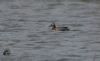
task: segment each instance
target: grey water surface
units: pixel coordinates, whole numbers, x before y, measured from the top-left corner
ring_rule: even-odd
[[[53,0],[0,0],[0,61],[100,61],[100,6],[99,1],[95,0]],[[67,26],[69,27],[71,31],[63,31],[65,32],[60,31],[54,32],[48,26],[53,22],[57,22],[55,23],[59,26]],[[4,56],[2,55],[3,51],[5,48],[9,48],[11,51],[11,55],[9,56]]]

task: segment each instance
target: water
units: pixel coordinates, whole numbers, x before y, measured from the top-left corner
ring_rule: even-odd
[[[93,0],[94,1],[72,0],[0,0],[1,1],[0,4],[0,61],[100,61],[100,19],[100,6],[99,1]],[[58,32],[52,32],[50,28],[48,27],[52,22],[56,22],[59,26],[68,26],[71,30],[72,31]],[[11,55],[9,56],[3,56],[2,53],[5,48],[9,48],[11,51]]]

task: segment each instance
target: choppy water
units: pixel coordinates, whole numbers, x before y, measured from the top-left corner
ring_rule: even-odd
[[[0,0],[0,61],[100,61],[100,6],[99,1],[92,1],[74,0]],[[56,22],[59,26],[68,26],[71,30],[72,31],[58,32],[52,32],[50,28],[48,27],[52,22]],[[11,55],[9,56],[3,56],[2,53],[5,48],[10,48],[11,52]]]

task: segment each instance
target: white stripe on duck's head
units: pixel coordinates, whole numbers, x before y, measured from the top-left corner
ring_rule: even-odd
[[[68,31],[71,30],[67,27],[56,27],[58,26],[54,23],[53,23],[49,26],[52,27],[53,32],[54,31]]]

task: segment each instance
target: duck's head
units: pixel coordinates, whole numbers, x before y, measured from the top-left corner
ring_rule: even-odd
[[[53,23],[48,27],[56,28],[56,24],[54,23]]]
[[[8,48],[4,50],[3,55],[10,55],[10,48],[9,50]]]
[[[53,31],[57,31],[58,30],[57,27],[55,23],[53,23],[48,27],[51,27]]]

